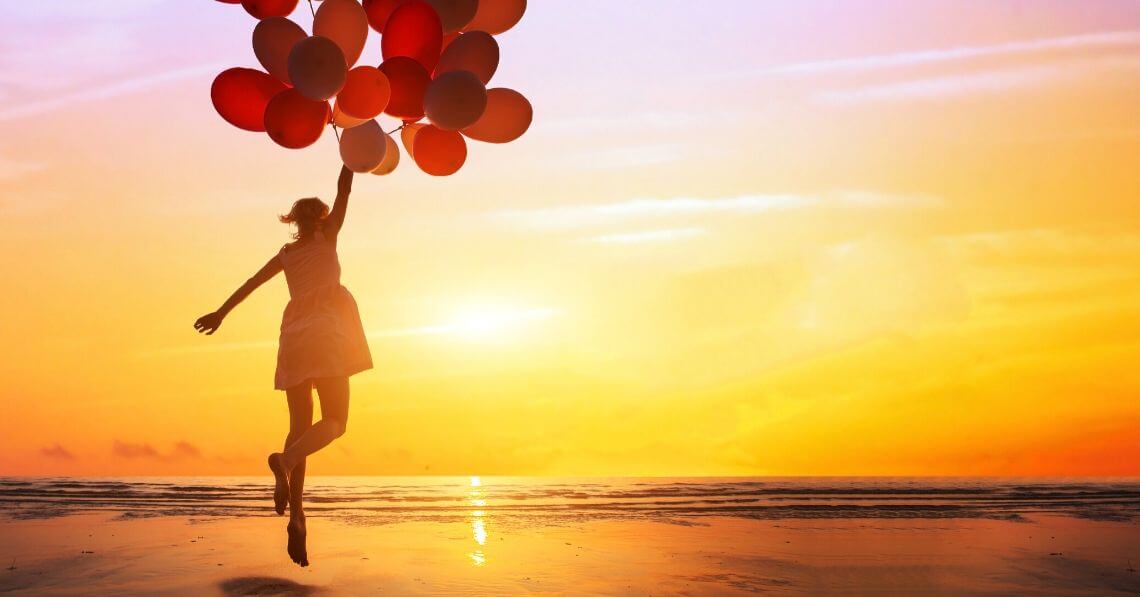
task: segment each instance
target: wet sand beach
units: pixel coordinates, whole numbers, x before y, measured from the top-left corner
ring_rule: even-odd
[[[858,516],[836,509],[829,515],[782,512],[779,516],[718,510],[697,514],[685,509],[616,513],[570,505],[568,498],[531,499],[533,508],[501,507],[509,493],[548,494],[556,484],[521,481],[473,486],[455,479],[403,485],[398,495],[420,494],[411,508],[379,511],[395,501],[359,507],[360,495],[347,503],[316,500],[308,522],[310,568],[298,568],[285,557],[285,520],[253,504],[247,512],[214,508],[220,501],[179,506],[169,499],[159,508],[143,508],[124,498],[53,498],[6,495],[1,503],[5,511],[0,590],[40,594],[361,594],[379,592],[398,594],[728,594],[767,591],[802,593],[822,592],[984,594],[1127,594],[1140,592],[1140,526],[1132,516],[1131,496],[1112,508],[1087,508],[1088,517],[1070,509],[1023,508],[1024,513],[931,515],[929,511],[904,508]],[[609,482],[596,483],[599,493],[653,494],[652,502],[667,502],[659,493],[695,493],[715,486],[717,494],[732,493],[726,484]],[[355,485],[345,482],[323,491],[326,500],[343,499]],[[455,493],[456,506],[434,511],[424,506]],[[395,488],[380,481],[357,494]],[[128,495],[129,481],[115,491]]]

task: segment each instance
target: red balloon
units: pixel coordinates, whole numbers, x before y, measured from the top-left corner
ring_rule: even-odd
[[[413,159],[423,171],[434,176],[446,176],[454,173],[460,169],[465,161],[467,154],[466,144],[461,134],[455,131],[446,131],[431,125],[427,125],[414,134],[414,150]]]
[[[264,118],[267,106],[275,95],[286,89],[285,85],[267,73],[249,68],[231,68],[219,74],[215,79],[211,87],[211,99],[216,110],[227,122],[241,129],[258,132],[265,131]]]
[[[428,71],[418,62],[412,58],[401,56],[396,56],[386,60],[380,65],[379,70],[387,77],[391,87],[391,96],[384,113],[405,120],[418,120],[424,116],[423,102],[426,89],[431,81]]]
[[[463,29],[467,31],[479,30],[495,35],[499,34],[511,28],[522,18],[527,6],[527,0],[480,0],[474,17]]]
[[[435,9],[440,18],[445,33],[455,32],[467,25],[475,16],[479,0],[427,0]]]
[[[249,14],[259,19],[288,16],[295,8],[298,4],[298,0],[241,0],[241,4]]]
[[[272,98],[265,111],[265,129],[273,141],[286,148],[297,149],[309,146],[318,140],[331,118],[331,109],[327,102],[308,99],[294,89],[286,89]]]
[[[488,83],[497,69],[499,62],[500,52],[498,44],[490,34],[480,31],[471,31],[462,34],[443,51],[435,71],[437,79],[441,74],[452,71],[465,70],[474,73],[484,85]]]
[[[370,27],[379,33],[383,33],[387,21],[393,11],[407,0],[363,0],[363,7],[368,17]]]
[[[425,94],[423,103],[426,117],[437,127],[447,130],[458,130],[471,126],[482,116],[487,104],[487,93],[483,84],[476,75],[468,71],[458,70],[439,75],[429,86]]]
[[[487,102],[484,112],[476,122],[462,131],[468,138],[491,143],[505,143],[515,140],[527,131],[533,119],[533,108],[527,99],[516,91],[506,88],[487,89]]]
[[[361,119],[370,119],[379,115],[388,104],[391,94],[391,86],[385,74],[381,72],[377,68],[369,66],[360,66],[349,71],[345,85],[337,97],[337,103],[346,115]]]
[[[290,80],[293,86],[304,95],[314,100],[326,100],[340,92],[346,81],[348,71],[343,52],[333,40],[319,36],[312,36],[295,44],[288,57],[288,71]]]
[[[385,60],[398,56],[405,56],[417,60],[429,73],[433,70],[440,57],[443,33],[440,18],[432,6],[422,0],[409,0],[394,10],[388,19],[381,37],[381,51]]]

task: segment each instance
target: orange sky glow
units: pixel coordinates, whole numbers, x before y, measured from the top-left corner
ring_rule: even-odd
[[[465,167],[451,178],[429,178],[408,161],[388,177],[358,176],[339,248],[346,284],[358,301],[377,368],[354,378],[349,433],[310,465],[314,474],[583,475],[1140,475],[1140,126],[1140,14],[1134,2],[997,1],[843,2],[531,2],[522,23],[500,37],[503,61],[493,83],[521,90],[535,106],[534,125],[509,145],[473,144]],[[248,42],[254,22],[240,7],[211,1],[119,0],[113,3],[25,2],[6,7],[0,46],[0,288],[0,363],[5,411],[0,420],[0,475],[262,474],[265,454],[281,444],[288,424],[284,395],[272,389],[277,327],[288,294],[278,277],[235,310],[215,336],[199,337],[191,328],[289,239],[275,219],[296,197],[333,195],[339,160],[333,135],[295,152],[225,124],[209,103],[213,75],[229,66],[258,66]],[[361,62],[381,59],[375,34]],[[303,5],[294,16],[306,29],[312,21]]]

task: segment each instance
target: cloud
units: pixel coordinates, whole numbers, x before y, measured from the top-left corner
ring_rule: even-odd
[[[1066,64],[1041,65],[941,76],[917,78],[882,84],[878,84],[825,92],[816,95],[815,99],[823,104],[842,105],[854,105],[867,103],[941,99],[988,94],[999,94],[1022,88],[1057,82],[1078,77],[1090,68],[1101,67],[1125,69],[1140,69],[1140,58],[1088,61]]]
[[[165,454],[160,452],[149,443],[133,443],[114,440],[112,450],[113,454],[118,457],[128,459],[148,459],[168,461],[173,460],[192,459],[201,458],[201,452],[196,446],[184,441],[177,442],[169,453]]]
[[[81,103],[103,100],[148,90],[157,87],[174,82],[214,74],[225,66],[212,63],[187,67],[179,69],[127,79],[108,85],[62,95],[53,99],[48,99],[0,110],[0,121],[7,121],[21,119],[57,110]]]
[[[686,155],[686,148],[680,144],[649,144],[627,146],[592,148],[585,151],[559,154],[549,159],[549,163],[562,169],[593,170],[609,170],[639,167],[679,161]]]
[[[46,169],[46,164],[39,162],[31,162],[12,160],[0,157],[0,181],[5,181],[20,178],[28,174],[34,173]]]
[[[895,207],[914,207],[925,208],[942,205],[942,201],[935,197],[924,195],[900,195],[880,193],[872,191],[838,191],[819,195],[783,194],[757,194],[715,198],[680,197],[668,198],[640,198],[608,203],[569,205],[538,209],[496,211],[488,215],[491,219],[509,224],[540,228],[573,228],[631,220],[678,216],[694,216],[716,214],[760,214],[815,207],[858,209]]]
[[[1104,32],[1012,42],[980,46],[969,46],[904,52],[827,60],[802,62],[767,68],[758,73],[764,75],[811,75],[841,73],[861,73],[889,69],[896,69],[960,61],[977,58],[1031,54],[1062,50],[1075,50],[1106,49],[1140,47],[1140,31],[1127,31]]]
[[[708,232],[703,228],[691,227],[689,228],[667,229],[601,235],[582,239],[588,242],[602,244],[634,244],[668,242],[702,236]]]
[[[71,452],[58,443],[48,447],[41,448],[40,453],[43,456],[54,459],[71,461],[76,459],[76,456]]]

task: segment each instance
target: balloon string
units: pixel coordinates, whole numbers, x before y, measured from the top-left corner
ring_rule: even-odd
[[[341,141],[341,138],[338,127],[333,123],[329,123],[337,139],[338,143]],[[391,135],[402,130],[407,125],[402,125],[388,132],[387,135]],[[314,19],[315,19],[315,11],[312,0],[307,0],[311,12]]]

